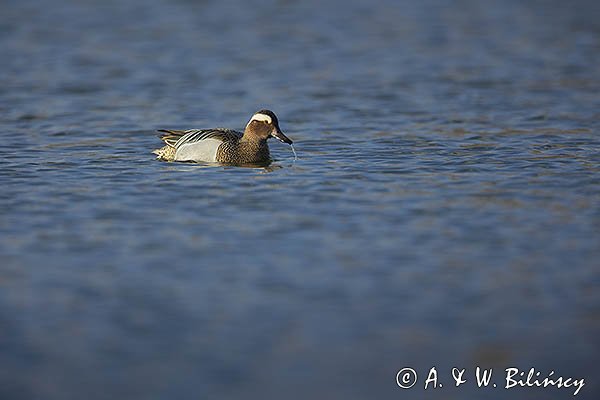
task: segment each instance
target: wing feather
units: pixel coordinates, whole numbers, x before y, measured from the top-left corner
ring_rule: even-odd
[[[222,128],[216,128],[212,129],[201,129],[179,130],[158,130],[165,133],[160,137],[165,143],[171,147],[178,148],[184,144],[189,144],[198,142],[207,139],[215,139],[223,141],[236,140],[240,139],[243,134],[234,130]]]

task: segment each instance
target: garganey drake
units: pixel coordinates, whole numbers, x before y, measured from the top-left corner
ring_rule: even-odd
[[[160,138],[167,144],[163,147],[152,152],[161,160],[174,161],[214,162],[228,164],[252,164],[270,162],[270,154],[267,139],[274,137],[287,144],[294,143],[281,130],[276,116],[271,110],[260,110],[254,114],[247,124],[243,133],[226,128],[179,130],[158,130],[165,133]]]

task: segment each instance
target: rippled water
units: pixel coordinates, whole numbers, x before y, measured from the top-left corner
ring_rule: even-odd
[[[369,398],[570,398],[572,389],[477,389],[472,382],[455,389],[448,368],[504,368],[513,366],[587,379],[578,398],[596,398],[599,387],[600,124],[600,6],[595,1],[300,1],[54,1],[4,0],[0,12],[0,186],[0,395],[1,399],[210,398],[362,399]],[[270,149],[277,160],[267,170],[158,162],[150,152],[161,144],[154,131],[159,128],[243,127],[253,112],[264,107],[273,108],[300,156],[294,164],[290,148],[272,140]],[[395,385],[396,372],[407,365],[418,370],[421,382],[408,393]],[[424,372],[436,365],[445,388],[423,391]]]

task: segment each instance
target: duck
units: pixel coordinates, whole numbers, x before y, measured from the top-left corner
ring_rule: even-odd
[[[275,138],[282,142],[290,145],[294,142],[281,131],[278,119],[273,111],[264,108],[254,113],[246,125],[243,133],[231,129],[223,128],[179,130],[163,129],[157,130],[163,134],[159,137],[166,144],[161,148],[157,149],[152,152],[157,155],[157,159],[165,161],[202,162],[228,164],[259,164],[271,162],[269,148],[267,142],[268,138]]]

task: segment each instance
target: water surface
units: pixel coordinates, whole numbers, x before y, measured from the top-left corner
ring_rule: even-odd
[[[598,393],[600,214],[600,9],[597,2],[483,1],[253,1],[65,1],[4,0],[0,15],[0,132],[4,144],[0,148],[0,397],[8,399],[209,398],[363,399],[368,398],[570,398],[572,390],[453,388],[448,368],[532,368],[587,380],[578,398],[595,398]],[[278,113],[282,128],[295,142],[298,162],[285,144],[270,142],[275,161],[267,170],[158,162],[150,152],[159,145],[156,128],[243,127],[254,111],[267,107]],[[395,386],[395,372],[408,365],[422,372],[436,365],[445,387],[436,392],[415,387],[408,393]]]

